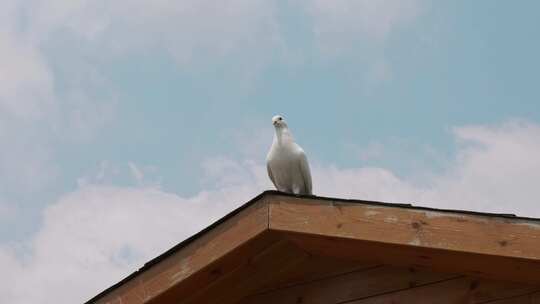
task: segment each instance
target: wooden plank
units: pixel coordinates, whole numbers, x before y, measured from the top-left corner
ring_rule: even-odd
[[[467,277],[463,277],[434,284],[412,288],[400,291],[362,299],[350,302],[352,304],[374,304],[399,303],[406,304],[427,303],[450,304],[475,303],[483,303],[506,298],[529,294],[534,291],[539,290],[538,286],[533,286],[489,280],[484,280]]]
[[[94,303],[107,304],[121,303],[126,304],[135,304],[150,303],[159,298],[159,303],[166,303],[170,299],[181,297],[192,292],[194,288],[206,285],[217,279],[223,274],[235,268],[242,258],[250,256],[275,241],[270,234],[266,234],[268,226],[268,205],[262,200],[255,203],[188,244],[183,248],[138,275],[99,299]],[[173,287],[180,286],[178,290]],[[252,245],[248,243],[254,241]]]
[[[501,299],[500,300],[490,301],[485,302],[483,303],[498,304],[540,304],[540,292],[534,292],[534,293],[513,297]]]
[[[526,295],[508,298],[489,302],[491,304],[534,304],[533,299],[534,301],[535,294],[530,294]]]
[[[540,226],[537,222],[464,214],[417,210],[406,208],[396,208],[359,204],[343,203],[275,195],[268,198],[270,203],[269,210],[270,221],[269,226],[272,231],[289,232],[356,241],[376,243],[386,245],[396,245],[426,254],[437,251],[438,255],[425,257],[431,260],[431,264],[444,264],[447,256],[472,257],[461,253],[467,253],[485,257],[493,257],[489,260],[509,264],[502,268],[524,267],[520,269],[514,269],[512,279],[538,282],[539,278],[536,274],[540,269]],[[497,276],[505,276],[508,271],[499,272],[491,266],[478,268],[473,263],[469,263],[470,268],[459,269],[469,273],[480,272],[493,273]],[[358,248],[360,243],[349,242],[353,247]],[[328,239],[320,238],[324,243]],[[434,261],[442,257],[443,261]]]
[[[263,285],[258,293],[267,293],[269,291],[306,283],[343,274],[375,267],[380,266],[379,264],[371,262],[339,259],[331,257],[309,254],[306,259],[303,260],[292,268],[282,272],[281,274],[274,279]]]
[[[293,244],[287,241],[279,241],[263,251],[245,260],[245,263],[219,280],[204,288],[200,289],[191,297],[185,301],[181,300],[175,303],[182,304],[193,304],[197,303],[214,304],[225,304],[236,303],[242,298],[261,289],[266,283],[280,276],[281,274],[293,268],[303,260],[308,259],[308,254]]]
[[[531,295],[531,304],[540,304],[540,292],[538,293],[534,293],[536,294]]]
[[[445,280],[456,277],[455,275],[438,273],[427,271],[418,270],[413,268],[398,268],[390,266],[381,266],[361,271],[353,272],[338,276],[307,283],[252,296],[245,299],[241,304],[256,304],[293,303],[314,304],[340,303],[387,292],[398,290],[424,284]]]
[[[225,278],[229,277],[231,273],[235,273],[240,268],[248,261],[252,260],[253,257],[273,246],[280,241],[276,235],[269,232],[263,232],[263,233],[246,243],[242,245],[231,253],[217,261],[204,268],[187,279],[176,285],[170,288],[158,296],[149,301],[148,304],[165,304],[169,303],[174,304],[182,303],[186,302],[201,290],[205,290],[209,287],[219,283]]]
[[[463,274],[491,279],[540,284],[540,263],[521,259],[494,256],[459,252],[451,252],[443,250],[399,245],[392,245],[376,242],[326,237],[313,235],[282,232],[284,237],[290,240],[307,251],[318,255],[335,257],[348,260],[370,261],[374,263],[389,264],[406,267],[410,266],[437,271]]]
[[[401,208],[394,208],[378,206],[296,198],[276,195],[270,198],[270,229],[290,231],[396,244],[501,256],[540,260],[540,223],[538,222],[455,213],[448,213]]]
[[[495,304],[531,304],[531,299],[529,295],[525,295],[525,296],[514,297],[512,298],[500,300],[498,300],[488,303]]]

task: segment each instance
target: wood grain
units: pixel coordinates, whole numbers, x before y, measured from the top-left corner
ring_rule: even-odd
[[[395,208],[378,206],[303,199],[275,195],[270,202],[270,229],[355,239],[421,247],[529,259],[540,260],[540,223],[514,219],[491,217],[458,213],[447,213],[432,211],[417,210],[409,208]]]
[[[266,249],[244,261],[241,266],[204,288],[193,292],[193,296],[185,301],[181,300],[175,303],[182,304],[194,304],[198,303],[213,304],[228,304],[235,303],[244,297],[261,289],[261,287],[276,278],[280,277],[282,273],[291,269],[302,261],[308,258],[308,254],[293,244],[287,241],[279,241]]]
[[[363,271],[359,271],[295,286],[253,296],[244,300],[241,304],[251,304],[291,303],[314,304],[341,303],[347,301],[402,289],[424,284],[445,280],[456,277],[455,275],[450,274],[436,273],[409,268],[400,268],[389,266],[374,267]]]
[[[482,276],[488,278],[505,279],[523,282],[540,283],[540,225],[529,221],[464,214],[453,214],[431,211],[421,211],[408,208],[397,208],[357,204],[337,203],[326,201],[275,196],[270,201],[270,230],[283,232],[289,235],[305,235],[295,239],[298,244],[307,250],[319,254],[350,259],[373,259],[378,262],[395,263],[399,265],[418,265],[428,267],[441,271],[451,271]]]
[[[515,284],[504,282],[488,280],[483,280],[471,278],[459,278],[452,280],[409,289],[377,296],[371,297],[350,302],[352,304],[376,304],[397,303],[406,304],[427,303],[450,304],[481,303],[489,302],[500,299],[529,294],[539,289],[538,287],[521,284]]]
[[[288,233],[282,233],[283,237],[295,243],[305,250],[314,254],[325,256],[331,256],[347,260],[369,261],[380,264],[390,264],[398,266],[409,266],[436,271],[467,275],[491,279],[512,281],[525,283],[540,284],[540,263],[528,260],[459,252],[451,252],[443,250],[397,245],[392,245],[375,242],[369,242],[347,239],[316,236],[306,234]]]
[[[265,293],[270,291],[301,284],[356,271],[372,268],[381,265],[371,262],[339,259],[335,258],[310,254],[303,260],[290,269],[284,271],[279,275],[262,286],[258,293]]]
[[[536,292],[538,293],[529,294],[521,296],[513,297],[489,302],[487,303],[494,304],[540,304],[540,293]]]

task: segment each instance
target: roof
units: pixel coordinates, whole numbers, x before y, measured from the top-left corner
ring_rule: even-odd
[[[298,196],[275,191],[265,191],[203,230],[146,263],[143,267],[91,299],[87,303],[114,303],[115,299],[124,299],[135,296],[141,300],[132,303],[150,303],[156,299],[176,298],[195,286],[210,282],[230,269],[234,269],[243,258],[248,259],[283,239],[292,242],[308,252],[348,259],[377,259],[381,262],[399,265],[412,265],[485,277],[523,282],[540,283],[540,219],[515,216],[511,214],[500,214],[429,208],[403,204],[313,196]]]

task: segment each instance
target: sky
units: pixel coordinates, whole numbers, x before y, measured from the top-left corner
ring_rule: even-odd
[[[0,303],[82,303],[135,270],[146,262],[272,186],[266,174],[265,157],[273,137],[272,115],[283,114],[296,139],[309,156],[316,195],[406,203],[428,207],[507,213],[540,218],[540,76],[540,1],[531,1],[324,0],[273,1],[253,0],[112,1],[68,0],[4,0],[0,14],[0,245]]]

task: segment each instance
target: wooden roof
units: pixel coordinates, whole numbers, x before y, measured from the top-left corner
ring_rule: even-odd
[[[149,262],[136,272],[91,299],[87,303],[120,303],[125,304],[156,303],[237,303],[248,296],[259,295],[300,280],[316,282],[324,273],[326,280],[339,272],[341,281],[347,274],[352,282],[360,276],[367,280],[377,278],[382,282],[415,285],[435,281],[471,289],[479,283],[470,278],[482,278],[494,291],[510,293],[512,287],[496,288],[497,280],[520,283],[515,287],[523,293],[540,290],[529,286],[540,286],[540,220],[504,214],[495,214],[416,207],[410,205],[307,196],[296,196],[268,190],[202,231]],[[261,295],[255,303],[265,303]]]

